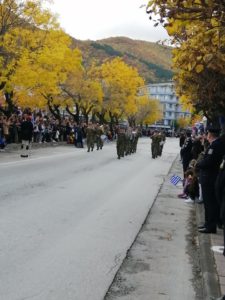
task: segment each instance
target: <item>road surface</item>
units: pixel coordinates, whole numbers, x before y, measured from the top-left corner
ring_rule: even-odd
[[[177,139],[167,139],[162,157],[152,160],[150,153],[150,140],[142,137],[139,141],[137,153],[119,160],[116,156],[115,144],[107,144],[102,151],[87,153],[85,149],[76,149],[72,146],[62,146],[50,148],[32,150],[32,155],[27,159],[21,159],[18,153],[0,153],[0,294],[0,300],[99,300],[103,298],[126,254],[140,229],[157,194],[165,176],[168,172],[179,150]]]

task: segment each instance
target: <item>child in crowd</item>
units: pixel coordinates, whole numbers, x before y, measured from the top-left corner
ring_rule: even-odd
[[[195,200],[198,199],[199,195],[199,186],[198,179],[195,173],[195,168],[196,160],[191,160],[191,161],[187,170],[184,175],[184,182],[183,189],[183,193],[179,194],[178,197],[183,199],[187,199],[184,201],[187,203],[194,203]]]

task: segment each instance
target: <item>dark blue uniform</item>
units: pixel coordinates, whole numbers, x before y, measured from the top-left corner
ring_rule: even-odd
[[[223,225],[224,237],[224,251],[223,253],[225,257],[225,156],[224,154],[223,160],[220,166],[219,173],[216,182],[216,194],[220,209],[220,215],[221,221]]]
[[[202,160],[198,162],[196,166],[200,171],[200,181],[202,188],[202,192],[205,210],[205,231],[202,232],[206,232],[216,233],[217,225],[219,222],[219,206],[217,200],[216,201],[215,185],[223,155],[225,154],[225,146],[221,138],[218,138],[212,142],[207,149]]]

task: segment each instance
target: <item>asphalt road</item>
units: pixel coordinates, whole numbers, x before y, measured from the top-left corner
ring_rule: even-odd
[[[109,287],[129,248],[133,242],[157,194],[164,177],[168,172],[179,150],[177,139],[168,139],[162,157],[154,161],[150,156],[150,140],[144,138],[139,141],[137,153],[120,160],[116,158],[115,144],[107,144],[102,151],[87,153],[85,149],[76,149],[72,147],[62,147],[39,149],[32,150],[32,156],[27,159],[21,159],[18,153],[0,153],[0,295],[0,300],[99,300],[103,298]]]

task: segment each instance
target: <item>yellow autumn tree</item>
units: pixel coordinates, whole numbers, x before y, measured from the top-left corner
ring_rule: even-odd
[[[46,37],[49,31],[57,29],[58,25],[54,16],[51,15],[47,9],[43,9],[41,0],[31,0],[27,1],[11,0],[5,0],[0,2],[0,84],[0,88],[3,92],[5,97],[5,107],[0,107],[0,110],[4,112],[6,115],[10,115],[15,108],[16,104],[14,101],[14,94],[13,85],[11,81],[12,78],[15,74],[19,61],[26,60],[28,51],[35,53],[41,50],[45,45]]]
[[[136,97],[140,87],[144,85],[144,81],[139,75],[136,69],[128,65],[120,58],[115,58],[115,59],[107,61],[100,66],[95,68],[91,75],[99,80],[102,86],[104,95],[103,100],[102,110],[98,115],[101,121],[104,121],[104,118],[108,113],[111,123],[118,123],[119,119],[123,117],[127,118],[131,114],[137,112]]]
[[[101,110],[102,103],[103,99],[103,93],[101,85],[97,79],[93,78],[88,67],[87,68],[83,67],[79,72],[71,72],[68,77],[65,83],[61,87],[63,97],[66,105],[66,109],[69,114],[73,116],[74,120],[78,123],[80,122],[80,115],[83,115],[87,124],[89,116],[94,111],[96,112]]]
[[[197,0],[170,0],[166,1],[160,0],[149,0],[147,11],[152,19],[156,13],[160,17],[155,19],[155,24],[162,24],[166,28],[168,33],[172,37],[172,42],[175,48],[173,52],[173,66],[176,73],[175,80],[177,84],[177,93],[181,96],[189,103],[193,104],[197,111],[203,111],[210,119],[221,114],[225,114],[225,88],[224,71],[225,54],[224,50],[225,44],[225,3],[220,0],[203,1]]]
[[[163,114],[162,113],[162,108],[158,100],[149,98],[146,94],[142,96],[137,96],[136,101],[137,109],[135,113],[130,115],[128,118],[130,125],[133,126],[147,124],[152,124],[161,119],[162,119]]]
[[[25,50],[17,64],[17,67],[11,79],[11,84],[13,85],[15,93],[18,97],[18,102],[21,107],[24,103],[24,95],[26,92],[26,98],[30,98],[30,104],[39,105],[43,106],[44,105],[48,106],[52,113],[60,119],[59,110],[60,106],[63,106],[63,100],[61,96],[61,90],[60,86],[67,80],[68,74],[77,70],[81,70],[82,57],[79,49],[70,49],[71,40],[63,31],[57,30],[52,30],[48,32],[45,41],[45,45],[38,51],[33,52]]]
[[[188,117],[181,117],[177,119],[177,123],[178,127],[183,129],[186,128],[191,125],[191,119],[190,117],[186,118]]]

